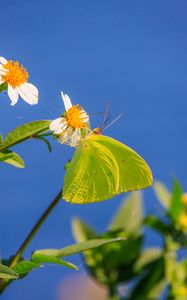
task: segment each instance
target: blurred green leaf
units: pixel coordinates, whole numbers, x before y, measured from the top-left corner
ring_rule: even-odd
[[[34,262],[25,260],[21,260],[23,261],[18,262],[13,268],[14,271],[20,275],[22,275],[28,273],[34,269],[40,267],[40,265]]]
[[[138,238],[130,237],[120,243],[109,244],[104,247],[100,249],[93,249],[85,253],[84,254],[84,260],[87,268],[93,277],[95,277],[99,282],[107,285],[116,284],[122,282],[127,281],[135,277],[135,273],[133,267],[140,254],[142,242],[142,238],[140,235]],[[113,235],[113,232],[109,233]]]
[[[93,229],[88,225],[79,219],[78,218],[74,218],[72,221],[72,226],[73,234],[77,242],[85,242],[86,240],[95,239],[97,238],[97,236]]]
[[[40,255],[44,255],[56,257],[63,257],[79,253],[93,248],[102,246],[106,244],[123,241],[123,239],[119,238],[116,238],[112,239],[98,239],[90,240],[86,242],[81,243],[72,245],[61,249],[50,249],[38,250],[34,252],[32,256],[32,260],[36,261],[37,257],[35,256]]]
[[[162,255],[162,249],[158,248],[149,248],[144,250],[143,250],[140,255],[135,264],[134,269],[136,272],[140,272],[144,267],[152,261],[158,258]]]
[[[40,120],[38,121],[33,121],[29,123],[22,125],[16,128],[8,133],[5,138],[0,144],[0,151],[4,150],[4,149],[12,147],[12,146],[25,140],[33,137],[33,135],[37,135],[41,133],[45,132],[49,130],[49,126],[51,122],[50,120]]]
[[[166,287],[168,283],[167,282],[165,278],[163,279],[162,279],[157,283],[154,285],[153,286],[148,293],[147,298],[148,299],[153,300],[158,299],[161,294]]]
[[[0,279],[17,279],[18,277],[18,275],[15,271],[8,267],[4,265],[0,264]]]
[[[51,256],[40,254],[42,255],[38,254],[32,257],[33,261],[37,263],[51,263],[61,265],[65,267],[72,268],[70,269],[78,270],[78,267],[75,265],[69,262],[65,261],[53,256]]]
[[[182,247],[185,247],[186,249],[187,245],[187,234],[183,232],[178,230],[177,228],[175,231],[172,231],[172,237],[174,241],[178,246],[178,249]]]
[[[157,197],[158,197],[158,201],[159,199],[161,203],[167,210],[169,208],[171,201],[171,192],[169,192],[169,191],[165,185],[158,181],[155,184],[154,182],[153,188],[155,192]]]
[[[89,253],[98,253],[102,254],[103,258],[102,260],[103,268],[107,262],[108,266],[106,266],[111,268],[117,264],[123,263],[128,263],[132,261],[137,260],[138,256],[139,256],[142,243],[142,236],[138,236],[140,237],[130,237],[121,241],[121,243],[116,243],[107,245],[100,250],[101,249],[94,249]]]
[[[164,257],[165,259],[165,273],[167,281],[170,283],[175,279],[175,275],[176,261],[176,251],[170,251],[166,252],[166,253]]]
[[[110,226],[108,227],[112,230],[121,229],[126,229],[128,233],[132,232],[136,232],[139,233],[141,228],[140,228],[143,216],[142,211],[142,205],[143,207],[142,201],[141,192],[137,191],[135,192],[131,192],[128,198],[127,198],[123,201],[121,206],[118,211],[115,215]]]
[[[177,180],[175,178],[173,186],[173,190],[171,198],[171,204],[169,210],[169,212],[171,216],[174,220],[176,220],[181,210],[182,206],[181,195],[182,197],[182,190],[181,186]]]
[[[0,85],[0,92],[2,92],[8,89],[8,87],[7,83],[4,83]]]
[[[165,256],[165,262],[166,276],[167,280],[171,285],[180,284],[186,281],[187,279],[187,261],[185,260],[178,262],[177,259],[175,251],[168,253]]]
[[[132,300],[158,299],[162,290],[163,285],[161,285],[161,291],[159,288],[157,291],[159,294],[155,297],[157,298],[150,298],[149,296],[155,288],[164,278],[164,262],[163,258],[159,258],[147,265],[147,272],[144,272],[146,273],[140,275],[140,279],[136,285],[133,289],[130,298]]]
[[[1,161],[8,164],[13,165],[15,167],[19,168],[23,168],[25,167],[24,162],[20,156],[14,152],[10,150],[6,149],[8,150],[1,151],[0,154],[0,161]]]
[[[151,228],[156,230],[161,233],[161,234],[166,235],[170,233],[170,229],[169,225],[166,224],[157,217],[153,215],[148,215],[150,216],[145,217],[144,222],[145,225]]]
[[[176,231],[175,228],[171,228],[170,235],[166,235],[165,238],[165,247],[167,250],[168,251],[172,251],[170,252],[176,253],[176,252],[180,247],[180,245],[178,239],[181,237],[176,235],[175,234]]]
[[[126,238],[126,232],[120,229],[109,231],[104,233],[99,236],[100,239],[108,239],[115,238],[119,237],[125,239],[119,243],[113,243],[109,244],[104,247],[100,248],[94,248],[84,253],[84,261],[89,272],[100,282],[106,284],[113,284],[121,282],[125,280],[128,280],[134,276],[133,265],[139,256],[140,250],[141,250],[142,238],[141,236],[135,238],[134,236]],[[83,241],[94,237],[98,237],[92,228],[78,219],[74,219],[73,226],[74,233],[75,237],[78,241]]]

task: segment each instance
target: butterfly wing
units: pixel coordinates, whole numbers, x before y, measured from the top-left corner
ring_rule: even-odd
[[[68,168],[64,179],[63,198],[68,201],[74,203],[84,203],[101,201],[107,199],[124,192],[146,188],[152,184],[152,174],[150,169],[144,159],[137,154],[137,153],[127,146],[109,137],[101,135],[92,134],[86,137],[79,145]]]

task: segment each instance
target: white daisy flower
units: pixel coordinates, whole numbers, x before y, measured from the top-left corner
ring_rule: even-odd
[[[82,107],[78,105],[72,105],[71,101],[68,95],[64,94],[61,92],[62,99],[64,103],[65,109],[65,113],[60,117],[51,122],[50,126],[50,130],[58,137],[59,142],[63,144],[67,144],[73,147],[76,147],[81,139],[82,139],[81,130],[84,129],[89,130],[87,123],[89,119],[88,115]]]
[[[8,62],[5,58],[1,57],[0,58],[0,85],[6,82],[8,91],[8,95],[11,101],[11,105],[15,105],[17,103],[19,96],[25,101],[31,105],[39,103],[38,102],[38,89],[33,85],[27,82],[29,77],[29,75],[25,68],[16,61],[8,60]]]

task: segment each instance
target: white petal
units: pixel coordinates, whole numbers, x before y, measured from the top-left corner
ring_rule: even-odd
[[[61,130],[64,131],[67,129],[68,125],[68,124],[65,118],[62,118],[61,125]]]
[[[37,90],[36,86],[32,85],[34,84],[28,83],[23,84],[26,85],[27,89],[30,89],[28,90],[32,91],[32,93],[38,96],[38,88]]]
[[[65,118],[59,117],[61,118],[58,118],[51,122],[50,126],[50,130],[53,131],[54,134],[60,134],[64,132],[67,128],[67,126],[68,126]]]
[[[50,123],[50,130],[52,131],[59,127],[62,121],[62,118],[60,117],[54,120]]]
[[[4,66],[0,64],[0,74],[4,75],[9,71],[3,67]]]
[[[81,132],[79,128],[76,128],[73,133],[70,139],[70,146],[75,147],[76,147],[81,139]]]
[[[81,115],[81,116],[84,120],[85,124],[87,121],[88,123],[89,117],[86,112],[83,112]]]
[[[62,129],[60,128],[53,131],[54,136],[55,135],[59,135],[63,133]]]
[[[63,94],[62,90],[61,93],[62,99],[64,103],[65,109],[67,112],[72,106],[72,104],[70,99],[68,95],[67,94]]]
[[[89,117],[88,116],[84,118],[84,122],[87,123],[89,121]]]
[[[1,70],[0,68],[0,75],[6,75],[7,72],[5,70]]]
[[[4,57],[0,57],[0,63],[4,65],[5,64],[7,64],[7,61]]]
[[[18,90],[14,88],[10,85],[8,85],[8,96],[10,97],[11,101],[11,105],[15,105],[17,103],[19,96],[17,91]]]
[[[60,143],[65,144],[63,143],[68,143],[68,142],[72,135],[73,129],[69,127],[68,126],[67,130],[66,130],[60,135],[59,139],[58,139]]]
[[[20,95],[22,99],[31,105],[37,104],[38,102],[38,94],[33,93],[32,87],[27,83],[23,83],[25,84],[19,85],[21,86],[17,88]]]
[[[28,93],[30,93],[38,97],[38,90],[34,85],[27,82],[25,83],[23,83],[20,87],[23,92],[27,94]]]

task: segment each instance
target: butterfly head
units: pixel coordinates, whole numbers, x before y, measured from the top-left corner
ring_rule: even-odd
[[[102,128],[100,127],[93,129],[93,134],[97,135],[101,135],[102,133]]]

